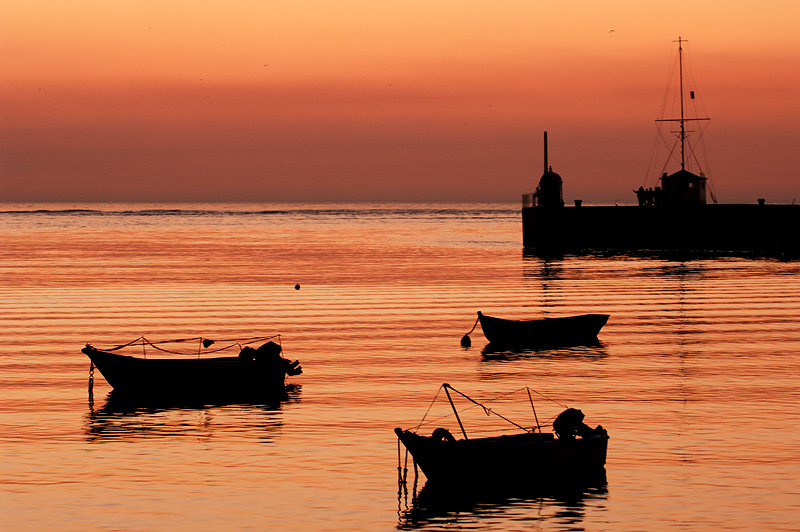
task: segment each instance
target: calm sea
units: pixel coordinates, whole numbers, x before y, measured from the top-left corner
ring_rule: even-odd
[[[672,260],[656,257],[536,257],[522,252],[520,217],[517,204],[323,205],[146,205],[142,204],[4,205],[0,207],[0,524],[2,530],[133,530],[138,531],[303,530],[615,530],[799,530],[800,518],[800,262],[738,258]],[[527,386],[558,402],[536,401],[539,419],[552,419],[563,404],[582,409],[591,425],[602,424],[610,433],[606,484],[569,494],[485,494],[451,497],[427,491],[421,473],[416,482],[410,461],[406,486],[398,485],[399,451],[393,427],[411,428],[419,423],[444,381],[477,399],[491,399]],[[153,341],[194,336],[236,338],[280,333],[286,357],[300,360],[306,373],[293,378],[287,400],[278,404],[116,409],[109,405],[107,383],[96,374],[93,404],[88,399],[89,360],[79,351],[86,342],[105,348],[143,336]],[[540,317],[592,312],[611,314],[597,345],[513,353],[485,353],[480,327],[471,333],[472,348],[461,348],[459,341],[473,326],[478,311],[505,317]]]

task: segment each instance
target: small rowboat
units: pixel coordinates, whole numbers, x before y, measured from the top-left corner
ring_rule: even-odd
[[[182,354],[162,347],[166,344],[199,340],[202,347],[208,348],[216,342],[207,339],[197,338],[154,343],[142,337],[128,344],[105,350],[99,350],[88,344],[82,349],[117,394],[164,397],[189,397],[237,395],[251,395],[255,396],[276,394],[285,392],[285,379],[287,375],[297,375],[303,372],[297,360],[293,362],[281,356],[282,346],[271,339],[256,349],[245,344],[277,337],[270,337],[235,341],[229,346],[212,350],[208,353],[217,353],[234,347],[239,355],[205,358],[200,356],[200,348],[194,354],[168,358],[152,357],[153,352]],[[151,356],[131,356],[113,352],[120,349],[134,346],[151,347]]]
[[[463,439],[457,439],[446,428],[436,428],[429,437],[412,430],[395,429],[395,433],[429,481],[436,483],[493,485],[497,483],[522,485],[553,484],[605,477],[605,465],[609,435],[601,425],[593,429],[583,423],[584,415],[579,409],[567,408],[553,420],[553,432],[542,432],[541,425],[528,429],[514,423],[522,432],[486,437],[468,437],[453,404],[450,391],[456,392],[489,413],[510,421],[493,410],[457,391],[448,384],[443,385],[463,435]]]
[[[595,341],[599,332],[609,319],[609,315],[601,314],[587,314],[555,318],[547,318],[532,320],[510,320],[485,315],[478,310],[478,318],[485,337],[494,345],[525,346],[550,345],[575,345]]]

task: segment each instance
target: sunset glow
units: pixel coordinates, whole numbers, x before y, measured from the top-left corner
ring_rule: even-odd
[[[550,162],[563,178],[565,199],[583,198],[584,202],[634,202],[631,190],[644,182],[656,133],[654,127],[679,35],[684,38],[698,94],[712,120],[704,139],[714,188],[721,202],[752,202],[757,197],[788,204],[799,196],[800,138],[800,39],[795,26],[800,17],[800,3],[774,0],[725,5],[703,0],[659,5],[618,0],[604,3],[474,2],[235,2],[224,6],[208,2],[18,2],[0,7],[0,201],[512,201],[533,189],[542,169],[541,131],[550,131]]]

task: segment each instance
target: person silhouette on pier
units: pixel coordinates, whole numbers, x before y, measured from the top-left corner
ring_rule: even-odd
[[[634,193],[636,194],[638,201],[639,206],[645,206],[646,204],[646,192],[643,186],[640,186],[639,189],[635,190]]]

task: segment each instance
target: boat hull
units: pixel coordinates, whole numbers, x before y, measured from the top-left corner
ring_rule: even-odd
[[[233,357],[177,359],[146,359],[106,352],[88,346],[82,349],[117,394],[162,397],[212,397],[229,395],[252,396],[279,394],[285,392],[285,364],[270,363]],[[281,358],[277,361],[287,361]]]
[[[609,437],[605,434],[575,439],[554,438],[552,434],[527,433],[497,437],[450,441],[423,436],[410,431],[394,430],[429,481],[440,483],[482,483],[493,482],[535,484],[553,484],[600,477],[605,475],[605,464]]]
[[[573,345],[595,341],[599,332],[609,319],[609,315],[599,314],[588,314],[557,318],[547,318],[536,320],[510,320],[488,316],[479,312],[479,318],[484,335],[491,344],[498,345],[526,346],[547,345]]]

